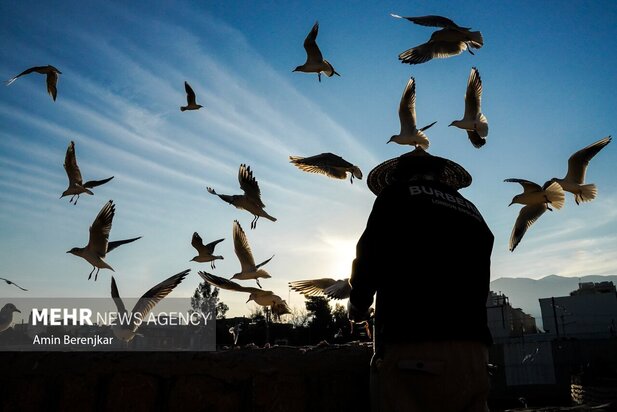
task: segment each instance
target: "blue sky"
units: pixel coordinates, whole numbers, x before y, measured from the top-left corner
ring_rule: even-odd
[[[428,131],[432,154],[453,159],[468,169],[475,182],[461,193],[477,205],[495,235],[492,278],[525,276],[536,278],[552,274],[568,276],[617,273],[617,153],[612,143],[595,157],[586,178],[600,188],[597,200],[577,207],[569,193],[564,210],[543,214],[512,254],[507,243],[520,206],[506,207],[521,186],[502,182],[506,178],[523,178],[539,183],[565,175],[570,154],[616,131],[617,53],[617,5],[613,2],[225,2],[136,2],[29,2],[5,1],[0,3],[0,76],[8,79],[31,66],[52,64],[61,71],[55,104],[46,93],[43,75],[31,74],[0,90],[0,276],[11,278],[31,290],[32,296],[108,296],[111,271],[101,271],[98,283],[86,281],[91,266],[65,251],[87,244],[88,227],[106,200],[113,199],[117,206],[111,240],[143,235],[143,239],[115,250],[107,257],[124,296],[138,296],[157,282],[188,267],[194,272],[173,294],[189,296],[199,282],[197,270],[210,270],[209,264],[188,263],[195,253],[189,242],[195,230],[207,241],[226,238],[216,249],[225,257],[213,273],[228,277],[240,269],[232,247],[232,221],[237,218],[247,233],[257,262],[276,255],[265,268],[273,276],[261,284],[301,307],[304,299],[287,290],[287,281],[316,277],[346,277],[374,198],[363,179],[352,184],[302,172],[290,165],[287,156],[333,152],[358,165],[366,175],[377,163],[404,153],[409,148],[385,143],[399,128],[397,112],[400,96],[410,76],[416,77],[418,124],[438,123]],[[428,39],[433,29],[390,17],[389,12],[405,15],[443,15],[483,33],[486,45],[476,52],[414,66],[400,64],[397,54]],[[462,116],[466,82],[471,66],[477,66],[484,84],[483,110],[490,123],[488,142],[481,150],[473,148],[463,131],[446,126]],[[205,191],[208,185],[225,194],[240,193],[236,174],[241,163],[250,165],[260,185],[267,212],[279,219],[274,223],[261,219],[256,230],[249,230],[252,215],[229,206]],[[116,176],[110,183],[94,189],[95,196],[82,196],[76,207],[58,198],[67,185],[63,157],[70,139],[75,141],[78,162],[85,180]],[[321,24],[317,44],[341,76],[318,81],[315,76],[291,71],[306,60],[302,44],[316,19]],[[248,314],[247,295],[224,292],[221,296],[235,314]],[[186,104],[183,81],[191,83],[203,110],[180,113],[179,106]],[[422,240],[409,234],[410,249],[421,260]],[[0,285],[0,296],[17,295],[11,287]]]

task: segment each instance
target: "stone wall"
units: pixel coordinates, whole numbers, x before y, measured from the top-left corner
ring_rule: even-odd
[[[346,411],[361,412],[369,410],[369,363],[373,350],[366,345],[340,345],[310,348],[276,347],[265,349],[247,348],[210,352],[88,353],[44,353],[38,352],[0,353],[0,411],[7,411],[167,411],[212,411],[231,412],[238,411],[325,412],[329,411],[342,412]]]

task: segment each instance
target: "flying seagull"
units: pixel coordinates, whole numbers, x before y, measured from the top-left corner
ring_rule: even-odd
[[[90,279],[96,268],[95,281],[101,268],[109,269],[115,271],[112,267],[104,261],[106,254],[121,245],[132,242],[141,238],[141,236],[135,238],[110,242],[108,240],[109,234],[111,230],[113,218],[115,213],[115,206],[110,199],[102,208],[89,229],[89,240],[87,245],[83,248],[75,247],[66,252],[81,257],[94,266],[87,279]]]
[[[26,291],[28,290],[20,286],[14,282],[8,279],[0,277],[0,281],[1,280],[5,281],[8,285],[13,285],[20,289],[24,291]]]
[[[416,105],[416,85],[415,80],[412,76],[408,82],[401,98],[399,107],[400,133],[397,135],[393,135],[387,143],[394,142],[402,145],[406,144],[415,146],[416,148],[419,146],[426,150],[428,149],[430,143],[424,131],[432,126],[437,122],[434,122],[420,129],[417,129],[415,103]]]
[[[215,260],[220,259],[224,259],[223,256],[217,255],[213,255],[214,251],[216,245],[225,239],[219,239],[204,245],[202,239],[197,232],[194,232],[191,243],[193,247],[198,251],[198,255],[192,258],[191,261],[200,262],[211,262],[211,268],[214,269],[215,267]]]
[[[409,49],[401,53],[398,57],[402,63],[415,64],[424,63],[434,58],[446,58],[460,54],[467,49],[473,55],[471,48],[480,49],[483,45],[483,41],[482,34],[478,31],[471,32],[469,28],[459,26],[450,19],[440,16],[403,17],[395,14],[391,14],[392,17],[406,19],[416,24],[431,27],[441,27],[441,29],[433,32],[428,42]]]
[[[488,122],[486,117],[481,111],[482,82],[478,70],[473,66],[469,76],[465,99],[465,109],[463,119],[454,121],[448,126],[454,126],[466,130],[469,138],[474,147],[479,148],[483,146],[486,142],[486,138],[488,134]]]
[[[272,309],[273,314],[277,317],[286,313],[290,313],[287,303],[279,296],[270,291],[265,290],[252,287],[245,287],[229,280],[203,271],[197,272],[202,278],[203,280],[216,287],[227,290],[249,293],[249,297],[247,303],[252,300],[260,306],[269,307]]]
[[[293,72],[317,73],[319,82],[321,82],[321,73],[323,73],[330,78],[334,75],[340,76],[340,75],[327,60],[324,59],[320,50],[316,43],[316,38],[318,34],[319,24],[316,22],[307,36],[304,42],[304,46],[307,56],[306,62],[302,65],[295,68]]]
[[[241,271],[233,275],[231,279],[237,279],[242,280],[255,279],[257,284],[261,288],[258,278],[269,278],[271,277],[268,272],[260,268],[269,262],[275,255],[257,265],[255,263],[249,243],[244,231],[237,220],[234,220],[233,227],[233,233],[234,251],[241,265]]]
[[[353,184],[353,178],[362,179],[362,172],[358,167],[350,163],[341,157],[332,153],[321,153],[321,154],[308,157],[293,156],[289,156],[290,161],[301,170],[306,172],[323,174],[329,177],[337,179],[346,179],[348,171],[350,174],[350,180]]]
[[[192,110],[197,110],[203,106],[196,103],[196,97],[195,93],[189,84],[185,81],[184,83],[187,96],[187,105],[185,106],[181,106],[180,109],[181,111]]]
[[[288,282],[291,289],[300,293],[306,296],[325,296],[331,299],[346,299],[350,297],[351,287],[349,283],[349,278],[336,280],[331,278],[318,278],[320,279],[303,280]]]
[[[566,176],[562,179],[556,178],[550,179],[562,185],[563,190],[573,193],[577,204],[595,199],[597,195],[597,189],[595,184],[584,184],[586,171],[590,161],[599,151],[611,142],[612,138],[608,136],[578,151],[571,155],[568,161],[568,168]]]
[[[6,303],[0,311],[0,332],[2,332],[7,329],[8,329],[11,324],[13,320],[13,312],[17,312],[21,313],[21,311],[16,308],[14,304],[10,303]]]
[[[58,69],[50,65],[46,66],[42,66],[32,67],[26,70],[14,77],[6,81],[7,86],[11,84],[16,81],[19,77],[35,72],[46,75],[47,91],[55,102],[57,95],[57,88],[58,74],[62,74]]]
[[[241,164],[239,169],[238,176],[240,187],[244,193],[243,195],[230,195],[218,194],[211,187],[207,187],[208,192],[219,197],[226,202],[240,209],[246,210],[255,217],[251,223],[251,229],[255,228],[259,217],[264,217],[274,222],[278,219],[271,216],[264,210],[265,206],[261,200],[261,195],[258,183],[253,176],[250,166],[246,166],[245,164]]]
[[[547,181],[541,188],[537,183],[522,179],[505,179],[504,182],[512,182],[521,184],[524,190],[522,194],[514,196],[510,204],[518,203],[525,205],[520,211],[511,234],[509,246],[509,250],[513,251],[521,241],[527,230],[542,214],[548,210],[552,210],[549,204],[556,209],[560,209],[564,206],[565,196],[564,191],[557,182]]]
[[[155,305],[168,295],[171,291],[183,281],[190,271],[189,268],[161,282],[149,290],[138,300],[130,314],[128,313],[122,300],[120,297],[116,282],[113,276],[111,282],[111,294],[119,314],[119,319],[130,319],[129,325],[118,322],[112,326],[112,331],[117,338],[127,343],[131,341],[138,333],[136,332],[142,321],[146,322],[148,315]]]
[[[69,182],[68,188],[63,192],[60,198],[70,195],[72,196],[69,201],[71,203],[74,199],[74,204],[76,205],[80,195],[84,193],[91,195],[94,193],[90,189],[99,186],[108,182],[115,177],[114,176],[101,180],[95,181],[93,180],[83,183],[82,176],[76,160],[75,145],[73,141],[71,141],[68,146],[65,157],[64,168],[66,172]]]

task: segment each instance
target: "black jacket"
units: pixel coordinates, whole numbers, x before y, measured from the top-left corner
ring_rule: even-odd
[[[385,343],[445,340],[474,340],[490,344],[492,340],[487,326],[486,303],[490,279],[490,260],[494,237],[476,207],[454,190],[435,181],[416,181],[386,187],[376,199],[365,230],[357,245],[357,254],[352,266],[350,303],[359,311],[368,310],[376,291],[375,332],[376,338]]]

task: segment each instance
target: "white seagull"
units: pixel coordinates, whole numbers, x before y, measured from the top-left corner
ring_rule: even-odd
[[[146,322],[148,315],[155,305],[170,293],[189,273],[191,269],[187,269],[161,282],[146,292],[138,301],[129,315],[119,294],[116,282],[113,276],[111,282],[111,294],[119,314],[119,319],[130,319],[129,325],[118,322],[112,326],[112,331],[117,338],[127,343],[131,341],[136,335],[140,335],[136,331],[142,322]]]
[[[395,14],[390,15],[396,18],[406,19],[416,24],[433,27],[441,27],[443,29],[433,32],[428,42],[409,49],[401,53],[398,57],[402,63],[415,64],[424,63],[434,58],[446,58],[461,54],[463,51],[467,50],[473,55],[471,48],[480,49],[483,45],[483,41],[482,34],[478,31],[471,32],[469,28],[459,26],[450,19],[440,16],[403,17]]]
[[[212,269],[216,268],[215,267],[215,260],[220,259],[224,259],[223,256],[217,255],[213,255],[214,251],[216,245],[225,239],[219,239],[204,245],[202,239],[197,232],[194,232],[191,243],[193,247],[198,251],[198,255],[192,258],[191,261],[200,262],[211,262]]]
[[[351,286],[349,283],[349,278],[336,280],[331,278],[318,278],[320,279],[302,280],[289,282],[290,288],[306,296],[324,296],[331,299],[345,299],[349,298],[351,290]]]
[[[483,146],[486,142],[486,138],[488,134],[488,122],[486,117],[481,111],[482,82],[478,70],[473,66],[469,76],[465,99],[465,110],[463,119],[454,121],[448,126],[454,126],[466,130],[469,138],[474,147],[479,148]]]
[[[243,195],[230,195],[218,194],[211,187],[207,187],[208,192],[219,197],[226,202],[240,209],[246,210],[255,217],[251,223],[251,229],[255,228],[259,217],[264,217],[274,222],[278,219],[271,216],[264,210],[265,206],[261,200],[261,194],[259,186],[251,171],[249,166],[241,164],[239,169],[238,176],[240,187],[244,193]]]
[[[252,287],[245,287],[229,280],[203,271],[197,272],[202,278],[203,280],[216,287],[227,290],[249,293],[249,297],[246,303],[253,301],[261,306],[270,307],[276,318],[280,317],[282,315],[290,312],[289,308],[286,302],[279,296],[270,291],[265,290]]]
[[[71,203],[74,199],[74,204],[76,205],[80,195],[84,193],[91,195],[94,193],[90,189],[99,186],[108,182],[115,177],[114,176],[101,180],[96,181],[92,180],[84,183],[82,177],[79,167],[76,160],[75,145],[73,141],[71,141],[68,146],[65,157],[64,167],[69,181],[68,187],[62,194],[60,198],[70,195],[72,196],[69,201]]]
[[[320,50],[316,43],[316,38],[318,34],[319,24],[316,22],[307,36],[304,42],[304,46],[307,56],[306,62],[302,65],[297,67],[292,71],[294,72],[298,71],[308,73],[317,73],[319,82],[321,82],[321,73],[323,73],[330,78],[334,75],[340,76],[340,75],[327,60],[324,59]]]
[[[197,110],[204,106],[201,105],[196,103],[196,97],[195,93],[189,84],[185,81],[184,83],[187,96],[187,105],[185,106],[181,106],[180,109],[181,111],[192,110]]]
[[[109,234],[111,230],[113,218],[115,214],[115,206],[110,199],[102,208],[90,227],[88,244],[84,248],[75,247],[66,252],[81,257],[94,266],[87,279],[90,279],[96,268],[95,281],[101,268],[109,269],[115,271],[112,267],[104,261],[106,254],[121,245],[132,242],[141,238],[141,236],[129,239],[110,242],[108,240]]]
[[[242,280],[255,279],[257,284],[261,288],[258,278],[269,278],[271,277],[268,272],[260,268],[269,262],[275,255],[257,265],[256,266],[248,240],[238,221],[234,219],[233,228],[233,233],[234,251],[241,265],[241,271],[233,275],[231,279],[237,279]]]
[[[591,159],[603,148],[611,142],[612,138],[608,136],[578,151],[571,156],[568,161],[568,168],[566,176],[562,179],[556,178],[550,179],[562,185],[563,190],[573,193],[577,204],[595,199],[597,195],[597,189],[595,184],[585,184],[585,177],[587,168]]]
[[[57,88],[58,74],[62,74],[58,69],[50,65],[46,66],[40,66],[32,67],[26,70],[14,77],[5,82],[7,86],[13,83],[20,77],[34,72],[46,75],[47,90],[49,94],[55,102],[57,95]]]
[[[506,179],[505,182],[512,182],[521,184],[524,190],[522,194],[514,196],[509,206],[515,203],[526,205],[520,211],[511,234],[509,246],[509,250],[513,251],[521,241],[528,228],[547,210],[551,210],[549,204],[556,209],[561,209],[565,201],[565,195],[563,190],[557,182],[547,181],[541,188],[537,183],[522,179]]]
[[[352,164],[341,157],[332,153],[323,153],[309,157],[289,156],[290,162],[296,166],[301,170],[306,172],[313,173],[323,174],[329,177],[337,179],[346,179],[349,172],[350,176],[350,180],[353,185],[353,178],[362,179],[362,173],[359,167]]]
[[[5,281],[8,285],[13,285],[22,290],[22,291],[26,291],[28,290],[20,286],[14,282],[8,279],[0,277],[0,281],[1,280]]]
[[[437,122],[434,122],[420,129],[417,129],[415,103],[416,105],[416,85],[415,80],[412,76],[408,82],[401,98],[399,107],[400,133],[391,137],[387,143],[394,142],[403,145],[412,145],[416,147],[420,146],[426,151],[429,146],[429,140],[423,132],[432,126]]]
[[[10,303],[6,303],[0,311],[0,332],[2,332],[10,327],[13,320],[13,312],[17,312],[21,313],[21,311],[16,308],[14,304]]]

